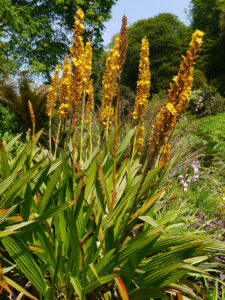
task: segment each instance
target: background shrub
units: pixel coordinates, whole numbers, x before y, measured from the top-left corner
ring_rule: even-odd
[[[189,111],[194,114],[201,116],[215,115],[216,114],[224,111],[225,100],[214,88],[210,87],[204,87],[206,88],[195,90],[193,91],[190,98]]]

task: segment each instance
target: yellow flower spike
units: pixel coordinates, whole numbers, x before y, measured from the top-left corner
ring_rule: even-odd
[[[204,33],[198,30],[197,30],[192,34],[192,39],[190,43],[190,48],[186,51],[186,56],[182,56],[183,60],[180,65],[180,68],[177,75],[173,79],[173,83],[170,84],[170,88],[168,92],[167,99],[164,107],[160,111],[157,117],[156,123],[151,136],[149,142],[152,147],[153,151],[160,151],[161,147],[165,144],[167,139],[171,134],[173,130],[176,123],[177,118],[186,108],[188,106],[191,92],[193,79],[193,70],[194,62],[198,56],[197,54],[199,51],[202,44],[202,40]]]
[[[135,144],[138,156],[139,155],[141,155],[141,152],[144,144],[144,140],[145,128],[143,124],[139,126],[136,131],[136,144]]]
[[[71,104],[75,107],[77,103],[81,100],[83,92],[83,88],[84,68],[84,48],[83,39],[82,35],[84,30],[83,27],[83,23],[84,15],[83,11],[79,8],[76,13],[75,18],[75,23],[73,27],[73,33],[74,31],[72,42],[72,44],[70,48],[71,70],[72,75],[71,78],[70,90],[71,96]]]
[[[85,50],[84,63],[85,67],[84,72],[84,91],[87,96],[87,106],[86,108],[88,113],[92,112],[94,107],[94,101],[93,84],[93,80],[91,79],[92,65],[92,45],[90,41],[89,40],[86,44]]]
[[[120,68],[120,38],[118,35],[115,40],[115,44],[113,48],[110,50],[109,55],[106,62],[106,67],[103,78],[102,87],[102,94],[101,98],[102,102],[102,109],[100,115],[100,120],[103,127],[106,127],[108,122],[109,124],[112,120],[112,116],[113,118],[114,111],[112,107],[112,101],[115,96],[116,96],[117,92],[117,80]]]
[[[59,78],[58,78],[60,70],[60,66],[58,64],[55,69],[55,72],[53,76],[52,75],[52,80],[48,93],[47,98],[46,111],[48,116],[51,118],[54,112],[57,99],[58,92],[58,88]]]
[[[170,145],[168,144],[166,144],[164,148],[164,150],[159,163],[161,165],[165,168],[168,164],[170,156]]]
[[[176,115],[177,113],[177,112],[173,104],[172,103],[168,103],[166,106],[166,107],[172,115]]]
[[[141,121],[147,105],[150,94],[150,82],[151,76],[149,66],[149,45],[148,41],[146,37],[145,36],[142,40],[141,53],[140,57],[139,70],[137,85],[137,89],[136,96],[135,106],[133,114],[133,119],[138,121],[139,122]]]
[[[65,103],[61,103],[63,104],[60,104],[58,111],[58,115],[60,119],[64,119],[67,115],[69,111],[70,105]]]
[[[62,77],[60,86],[59,101],[62,103],[67,103],[71,102],[70,99],[70,84],[71,68],[70,64],[69,57],[66,55],[64,59],[63,66]]]

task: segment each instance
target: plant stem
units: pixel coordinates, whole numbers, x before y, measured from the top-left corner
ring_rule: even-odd
[[[76,133],[75,129],[76,121],[75,117],[76,109],[76,105],[74,105],[73,114],[73,138],[72,143],[73,147],[72,160],[73,176],[73,200],[75,200],[75,180],[74,182],[75,176],[75,158],[76,144],[75,146],[76,138]]]
[[[120,90],[119,79],[118,77],[117,88],[117,100],[115,112],[115,125],[114,142],[114,149],[113,166],[113,187],[112,200],[110,210],[111,214],[113,211],[113,209],[116,196],[116,161],[117,147],[118,129],[118,110],[119,106]]]
[[[93,152],[92,147],[92,116],[90,111],[90,117],[89,122],[90,122],[89,126],[89,130],[90,142],[90,155],[92,155],[92,150]]]
[[[80,164],[82,161],[82,156],[83,142],[83,138],[84,122],[85,106],[85,92],[83,97],[82,112],[82,116],[81,125],[81,129],[80,144]]]
[[[57,146],[58,144],[59,137],[61,126],[62,121],[61,118],[58,126],[57,133],[57,134],[55,146],[55,150],[54,159],[56,159]]]
[[[50,115],[49,118],[49,144],[50,158],[51,160],[51,130],[52,120]]]

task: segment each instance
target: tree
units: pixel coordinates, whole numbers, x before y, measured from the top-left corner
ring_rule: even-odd
[[[92,1],[84,0],[1,0],[0,9],[0,57],[10,59],[21,65],[27,65],[31,69],[39,70],[49,75],[57,63],[69,49],[71,33],[74,21],[74,15],[78,7],[81,7],[85,14],[86,25],[85,38],[91,38],[95,48],[99,47],[102,41],[101,34],[104,27],[104,22],[110,18],[110,13],[112,6],[118,0],[94,0]]]
[[[179,67],[181,54],[183,54],[186,49],[190,39],[190,29],[181,22],[175,15],[168,13],[162,13],[155,17],[139,21],[130,26],[128,32],[128,48],[127,59],[124,66],[122,81],[123,84],[129,86],[135,91],[136,87],[141,39],[146,35],[150,44],[150,67],[152,76],[151,93],[156,93],[161,89],[167,89],[172,78],[176,73]]]
[[[225,55],[225,2],[220,0],[191,0],[190,14],[192,22],[193,29],[199,29],[205,32],[203,47],[200,59],[199,60],[198,67],[204,71],[209,79],[220,89],[220,91],[225,93],[224,81],[225,79],[225,63],[224,59]]]
[[[41,129],[44,125],[47,120],[46,107],[46,103],[48,90],[48,86],[44,85],[37,89],[33,88],[29,82],[30,81],[26,72],[23,72],[20,77],[18,87],[16,85],[14,81],[10,80],[10,78],[0,80],[0,102],[4,104],[9,111],[15,115],[17,121],[19,126],[17,127],[18,132],[32,128],[32,124],[29,112],[28,105],[28,100],[30,100],[32,104],[33,109],[35,116],[35,121],[37,130]]]

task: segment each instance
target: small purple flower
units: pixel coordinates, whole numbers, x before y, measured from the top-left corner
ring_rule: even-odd
[[[222,203],[220,203],[221,206],[225,208],[225,205]],[[223,196],[223,198],[224,198],[224,197]]]

